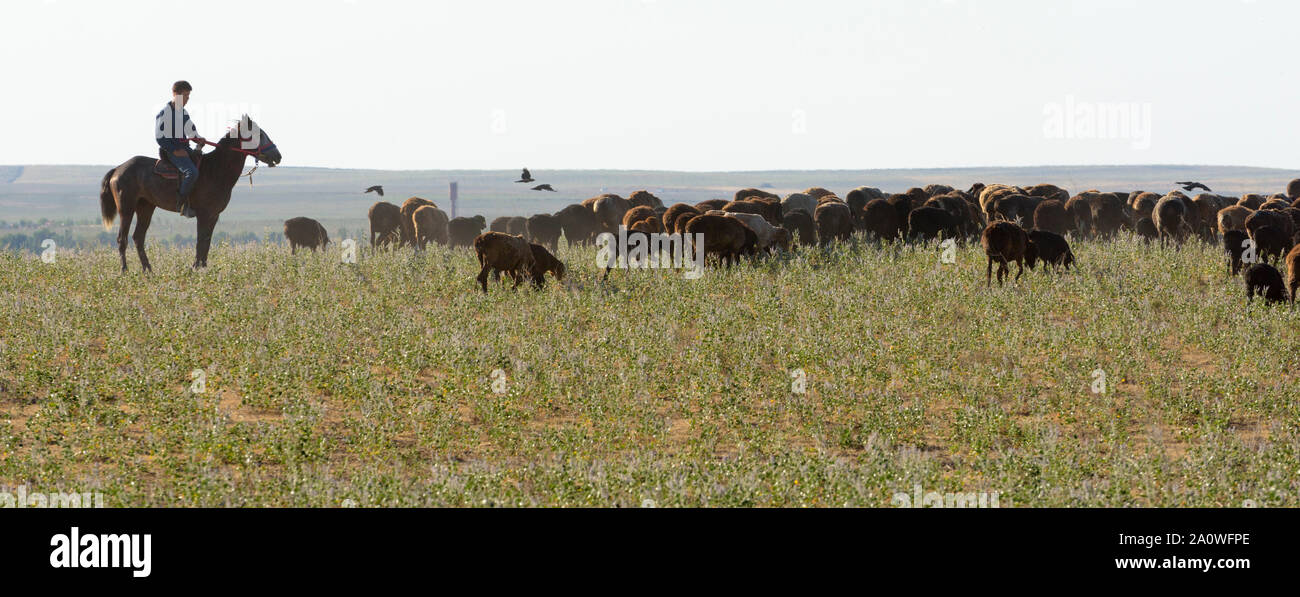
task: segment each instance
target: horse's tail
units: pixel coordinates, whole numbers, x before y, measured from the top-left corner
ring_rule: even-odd
[[[110,180],[116,169],[110,169],[104,176],[101,182],[101,191],[100,195],[101,211],[103,224],[106,230],[110,230],[113,222],[117,214],[117,206],[110,188]]]

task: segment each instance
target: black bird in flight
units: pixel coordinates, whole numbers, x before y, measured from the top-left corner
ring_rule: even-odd
[[[1184,190],[1189,191],[1193,191],[1197,189],[1202,189],[1206,192],[1213,192],[1210,188],[1198,182],[1188,181],[1183,182],[1176,182],[1177,185],[1182,185]]]
[[[521,179],[514,182],[518,183],[530,183],[534,181],[528,169],[525,168],[522,170]]]
[[[366,189],[363,194],[372,192],[376,192],[380,197],[384,196],[384,191],[382,185],[375,185]]]
[[[550,184],[542,184],[535,187],[531,188],[531,190],[538,191],[547,191],[556,192]]]

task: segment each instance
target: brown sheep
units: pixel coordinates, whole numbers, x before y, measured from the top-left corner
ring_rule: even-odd
[[[494,218],[489,225],[489,230],[495,232],[507,233],[510,217],[505,216]]]
[[[1111,193],[1102,193],[1094,191],[1090,191],[1080,194],[1087,202],[1091,212],[1091,219],[1094,235],[1104,238],[1111,237],[1127,224],[1132,222],[1127,206],[1124,200]]]
[[[621,224],[630,230],[634,224],[642,220],[654,219],[658,219],[652,207],[648,206],[639,206],[629,209],[624,215]]]
[[[1208,242],[1213,242],[1217,224],[1217,213],[1223,206],[1216,195],[1205,193],[1194,196],[1191,200],[1191,205],[1198,217],[1198,234]]]
[[[986,271],[986,284],[991,287],[992,271],[992,263],[998,262],[997,278],[1001,287],[1005,275],[1009,275],[1009,263],[1013,261],[1019,266],[1015,280],[1018,281],[1023,272],[1026,262],[1032,270],[1036,259],[1036,250],[1024,229],[1012,222],[1006,221],[994,221],[982,233],[981,242],[988,260]]]
[[[704,243],[704,255],[716,255],[720,261],[729,265],[735,263],[745,247],[749,229],[741,222],[734,218],[723,216],[705,214],[691,218],[686,227],[686,233],[691,235],[702,234]]]
[[[720,210],[724,206],[731,202],[724,199],[709,199],[711,200],[702,201],[696,204],[695,207],[700,213],[704,213],[710,210]]]
[[[900,238],[903,232],[900,222],[899,209],[882,199],[875,199],[868,202],[863,211],[863,228],[880,240],[887,240],[892,241]],[[906,197],[901,201],[906,202]]]
[[[1036,257],[1044,262],[1044,272],[1047,268],[1047,264],[1051,265],[1053,270],[1062,265],[1067,272],[1076,262],[1075,258],[1066,239],[1061,235],[1051,231],[1034,229],[1028,232],[1029,243],[1034,247]]]
[[[783,220],[782,226],[793,235],[797,234],[799,245],[812,246],[817,243],[816,228],[814,221],[811,214],[802,209],[795,209],[785,214]]]
[[[754,188],[747,188],[736,191],[733,197],[733,201],[741,201],[753,197],[762,197],[774,199],[780,201],[780,196],[770,192]]]
[[[452,248],[473,246],[476,239],[486,226],[485,218],[479,214],[471,218],[459,217],[450,220],[448,226],[449,246]]]
[[[854,230],[852,217],[847,204],[833,202],[820,205],[813,216],[817,227],[817,235],[821,243],[825,245],[835,238],[844,241],[851,239]]]
[[[291,248],[291,254],[296,254],[296,247],[301,246],[309,248],[314,252],[319,248],[324,249],[330,242],[325,228],[316,220],[304,217],[295,217],[284,222],[284,234]]]
[[[815,199],[819,200],[823,197],[836,195],[833,192],[821,187],[812,187],[802,192],[805,194],[811,196]]]
[[[1153,212],[1156,205],[1162,197],[1155,193],[1144,192],[1139,194],[1130,201],[1130,206],[1135,214],[1135,219],[1148,218],[1153,218]]]
[[[1278,303],[1287,301],[1286,290],[1281,275],[1273,266],[1262,263],[1258,263],[1249,267],[1244,274],[1248,303],[1253,301],[1253,297],[1258,294],[1264,297],[1266,303]]]
[[[520,235],[528,239],[527,218],[520,216],[515,216],[508,218],[506,233],[513,235]]]
[[[1284,259],[1288,273],[1288,293],[1294,306],[1297,288],[1300,287],[1300,244],[1298,244],[1289,251]]]
[[[530,244],[521,236],[516,236],[490,231],[474,237],[472,243],[482,270],[476,278],[485,293],[487,292],[487,280],[490,273],[494,271],[507,274],[515,283],[513,288],[517,288],[526,276],[531,276],[534,263],[533,251]],[[463,218],[456,218],[453,222]]]
[[[1039,204],[1033,215],[1033,224],[1035,228],[1050,231],[1059,235],[1064,235],[1073,228],[1073,223],[1063,201],[1056,199],[1048,199]]]
[[[418,197],[412,197],[405,200],[400,209],[401,217],[401,233],[400,246],[415,246],[414,223],[413,217],[415,210],[424,205],[437,206],[434,202]]]
[[[663,203],[658,197],[645,190],[639,190],[629,194],[628,201],[632,207],[646,206],[651,208],[662,207]]]
[[[1135,232],[1148,244],[1153,240],[1159,239],[1159,233],[1153,221],[1150,217],[1143,217],[1138,219],[1135,225]]]
[[[632,207],[629,201],[615,194],[605,194],[596,198],[591,207],[597,218],[601,231],[616,233],[622,222],[624,216]]]
[[[960,236],[960,223],[951,213],[940,207],[925,206],[911,211],[909,215],[909,238],[925,242],[937,239],[954,239]]]
[[[927,196],[931,198],[949,193],[955,190],[952,186],[940,184],[928,184],[922,189],[926,194]]]
[[[1270,199],[1261,205],[1260,210],[1273,210],[1280,211],[1289,207],[1291,207],[1291,203],[1292,202],[1280,199]]]
[[[1067,191],[1055,185],[1046,183],[1031,186],[1026,189],[1026,194],[1032,197],[1040,197],[1046,200],[1059,200],[1063,206],[1069,200],[1070,196]]]
[[[994,184],[983,187],[978,197],[979,205],[982,213],[989,214],[989,204],[995,200],[1003,196],[1019,194],[1024,194],[1020,188],[1002,184]]]
[[[780,204],[757,200],[743,200],[741,201],[732,201],[721,208],[722,211],[730,213],[747,213],[761,216],[770,224],[774,226],[780,226],[781,215]]]
[[[1243,230],[1226,230],[1222,235],[1224,252],[1228,254],[1228,268],[1231,275],[1235,276],[1240,272],[1243,262],[1243,255],[1248,239],[1247,235]]]
[[[1091,236],[1093,229],[1091,209],[1086,199],[1076,195],[1066,202],[1065,207],[1073,222],[1073,228],[1076,235],[1080,238],[1086,238]]]
[[[447,214],[437,207],[425,205],[416,209],[413,215],[416,242],[419,249],[423,251],[430,240],[440,245],[447,245],[449,241],[448,232],[448,226],[449,220]]]
[[[1030,225],[1033,220],[1033,215],[1039,203],[1043,202],[1043,198],[1019,194],[1004,195],[997,197],[988,204],[986,215],[990,221],[1000,219],[1015,222],[1022,225]]]
[[[1245,232],[1245,221],[1250,215],[1254,213],[1254,210],[1240,205],[1234,205],[1220,209],[1216,217],[1219,233],[1223,234],[1229,230],[1238,230]]]
[[[552,251],[558,251],[558,241],[562,232],[562,225],[559,217],[549,214],[538,214],[528,217],[527,224],[528,235],[532,241],[547,247]]]
[[[388,202],[381,201],[376,203],[368,210],[368,217],[370,224],[370,243],[371,247],[390,246],[400,242],[402,216],[398,206]]]
[[[1186,238],[1187,234],[1191,229],[1187,222],[1187,206],[1178,196],[1168,195],[1160,199],[1153,211],[1152,220],[1158,232],[1161,245],[1171,242],[1181,245]]]
[[[1269,263],[1283,259],[1292,249],[1292,238],[1281,231],[1270,225],[1264,225],[1256,228],[1250,232],[1250,238],[1254,242],[1257,257],[1260,262]]]
[[[555,277],[557,281],[562,281],[566,270],[564,264],[549,251],[540,244],[532,243],[530,247],[533,255],[533,264],[530,270],[533,285],[539,290],[543,288],[545,283],[545,274],[549,272]]]
[[[801,209],[811,215],[815,210],[818,204],[817,199],[802,193],[792,193],[782,200],[782,205],[781,207],[783,215],[797,209]]]
[[[1295,200],[1300,199],[1300,177],[1289,182],[1286,188],[1286,194],[1290,199]]]
[[[571,204],[555,214],[560,226],[569,246],[577,245],[584,245],[593,241],[599,229],[599,222],[594,212],[588,207],[577,204]]]
[[[1262,195],[1252,193],[1243,195],[1238,201],[1236,205],[1247,207],[1253,210],[1258,210],[1266,200]]]
[[[1289,214],[1282,213],[1270,210],[1259,210],[1250,214],[1245,220],[1243,224],[1247,232],[1253,237],[1255,229],[1267,225],[1272,226],[1280,231],[1289,238],[1295,234],[1295,227],[1294,222]]]
[[[669,207],[663,214],[661,218],[665,231],[672,233],[678,233],[680,230],[676,222],[681,216],[689,214],[699,215],[701,212],[693,206],[683,203],[676,203]],[[681,224],[684,226],[685,222]]]

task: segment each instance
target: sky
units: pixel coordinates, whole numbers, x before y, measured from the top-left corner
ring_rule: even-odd
[[[363,0],[177,2],[5,0],[6,28],[0,39],[1,164],[118,164],[133,155],[156,155],[152,122],[178,78],[194,85],[189,110],[203,136],[217,137],[245,111],[277,142],[285,166],[399,169],[613,169],[711,171],[1113,164],[1201,164],[1296,168],[1300,160],[1300,79],[1295,72],[1300,49],[1293,33],[1300,5],[1292,0],[1136,1],[1005,0],[793,1],[664,0],[411,2]]]

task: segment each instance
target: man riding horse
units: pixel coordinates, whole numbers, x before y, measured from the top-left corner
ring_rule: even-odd
[[[172,87],[173,99],[156,115],[155,134],[161,156],[174,165],[180,173],[180,213],[185,217],[195,217],[196,213],[190,206],[188,199],[200,172],[194,158],[203,151],[201,144],[192,155],[189,144],[191,139],[203,143],[203,138],[198,136],[189,114],[184,108],[188,101],[193,87],[186,81],[182,80],[174,83]]]

